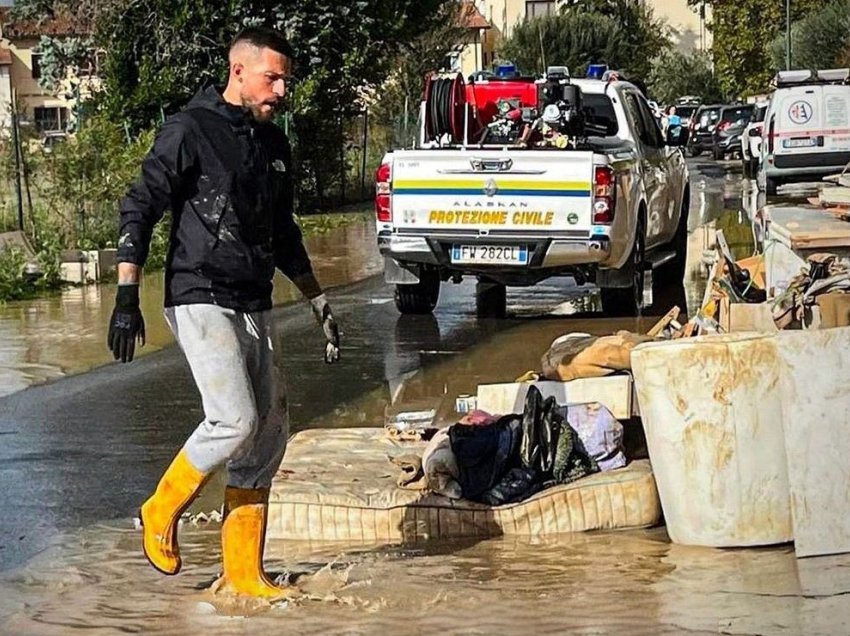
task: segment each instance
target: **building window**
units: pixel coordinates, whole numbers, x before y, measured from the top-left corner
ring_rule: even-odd
[[[65,132],[68,122],[68,109],[60,107],[35,107],[33,112],[36,129],[40,132]]]
[[[555,0],[526,0],[525,5],[525,13],[526,19],[532,19],[540,17],[555,15]]]
[[[42,55],[41,53],[32,53],[31,57],[32,75],[32,79],[38,79],[41,77],[41,73],[40,62]]]

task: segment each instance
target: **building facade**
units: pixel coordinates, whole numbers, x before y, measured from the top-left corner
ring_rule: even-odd
[[[640,0],[652,9],[655,16],[666,22],[670,29],[670,34],[675,45],[681,52],[710,51],[712,44],[712,35],[708,25],[711,19],[711,6],[705,1],[694,7],[689,6],[687,0]]]
[[[81,78],[69,78],[53,91],[43,88],[39,83],[41,71],[38,44],[41,36],[62,37],[85,36],[88,32],[87,28],[68,17],[60,16],[54,19],[41,22],[30,21],[16,22],[12,20],[8,8],[1,8],[0,13],[0,122],[5,128],[10,125],[13,100],[17,106],[18,113],[22,125],[31,125],[40,134],[60,134],[68,131],[73,125],[76,104],[81,95],[89,93],[95,80],[92,69]]]

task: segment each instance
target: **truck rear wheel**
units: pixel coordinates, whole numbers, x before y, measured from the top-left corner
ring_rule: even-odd
[[[776,196],[780,184],[778,179],[767,177],[765,179],[765,188],[767,196]]]
[[[423,268],[420,273],[420,281],[415,284],[397,284],[394,295],[395,306],[403,314],[427,314],[432,313],[438,302],[441,281],[437,270]]]
[[[506,313],[506,286],[503,284],[484,279],[478,281],[476,285],[476,315],[480,318],[503,318]]]
[[[680,218],[674,238],[668,245],[675,252],[675,257],[660,268],[658,281],[663,284],[683,284],[687,261],[688,231],[688,224],[690,197],[690,193],[687,188],[684,194],[680,214]]]
[[[639,316],[643,301],[643,291],[645,272],[645,240],[646,234],[644,217],[640,216],[637,224],[635,242],[629,259],[623,267],[628,268],[631,275],[631,286],[622,288],[600,288],[600,295],[603,312],[610,316]]]

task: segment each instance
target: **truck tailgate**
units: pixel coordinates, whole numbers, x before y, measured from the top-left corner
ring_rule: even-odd
[[[401,231],[469,230],[496,235],[535,234],[588,235],[591,229],[593,153],[582,151],[505,151],[412,150],[393,152],[392,195],[393,225]]]

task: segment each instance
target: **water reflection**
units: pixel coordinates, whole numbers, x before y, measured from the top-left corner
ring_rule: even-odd
[[[33,300],[12,302],[0,306],[0,395],[5,395],[27,387],[68,374],[81,372],[111,362],[111,357],[105,344],[108,320],[114,304],[115,285],[108,284],[68,288],[55,294]],[[371,276],[381,271],[382,264],[375,248],[375,227],[371,219],[363,218],[356,222],[307,239],[307,245],[319,280],[326,286],[339,286]],[[172,344],[173,339],[162,314],[164,278],[162,271],[144,276],[141,286],[141,306],[146,323],[147,344],[137,351],[137,355],[145,355]],[[300,295],[290,282],[278,274],[275,281],[274,303],[281,304],[299,299]]]

